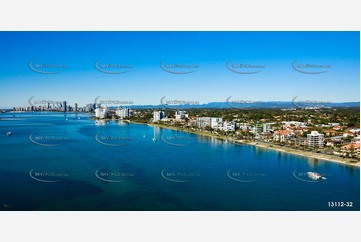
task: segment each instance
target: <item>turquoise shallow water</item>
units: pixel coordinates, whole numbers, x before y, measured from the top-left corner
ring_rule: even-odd
[[[246,145],[236,145],[211,138],[143,125],[118,122],[96,123],[85,114],[41,113],[0,114],[0,210],[119,210],[123,211],[146,210],[198,210],[277,211],[281,210],[292,211],[302,210],[340,211],[360,210],[360,173],[359,168],[282,153]],[[314,181],[305,174],[309,171],[314,171],[323,175],[326,179]],[[344,202],[344,207],[329,207],[327,202]],[[346,202],[352,203],[352,207],[346,207]],[[14,135],[6,136],[9,131]]]

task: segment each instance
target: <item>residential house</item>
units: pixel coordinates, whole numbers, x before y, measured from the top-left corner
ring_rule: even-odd
[[[274,132],[273,136],[273,140],[281,142],[286,142],[287,139],[290,139],[295,137],[295,135],[293,131],[291,130],[278,130]]]

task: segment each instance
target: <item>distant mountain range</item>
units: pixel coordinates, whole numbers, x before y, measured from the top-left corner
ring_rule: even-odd
[[[184,109],[201,108],[205,109],[206,108],[213,109],[220,108],[231,109],[229,108],[250,109],[263,109],[261,108],[270,109],[274,108],[277,109],[304,108],[309,107],[320,107],[329,108],[352,107],[360,107],[360,102],[347,102],[316,104],[311,104],[295,103],[291,101],[266,101],[264,102],[238,103],[226,102],[212,102],[205,104],[201,104],[197,105],[193,104],[177,105],[171,105],[169,106],[161,104],[157,105],[142,105],[122,106],[124,107],[134,109]],[[4,108],[5,109],[0,109],[5,111],[12,110]],[[112,106],[109,108],[116,108],[118,107]]]
[[[168,105],[170,106],[159,104],[161,105],[142,105],[124,106],[124,107],[136,109],[162,109],[166,108],[179,109],[205,108],[227,108],[225,109],[232,108],[248,109],[273,108],[283,108],[288,109],[292,108],[321,107],[331,108],[342,107],[360,107],[360,102],[350,102],[336,103],[314,104],[315,105],[309,104],[295,103],[288,101],[269,101],[265,102],[240,103],[215,102],[211,102],[206,104],[193,105],[195,104],[175,105]]]

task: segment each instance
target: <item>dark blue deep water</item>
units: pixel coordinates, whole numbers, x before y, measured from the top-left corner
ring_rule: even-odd
[[[173,211],[194,210],[222,211],[226,210],[249,211],[294,211],[298,210],[335,211],[360,210],[360,171],[358,167],[352,167],[326,161],[311,159],[247,145],[237,145],[216,139],[164,129],[154,128],[148,125],[132,124],[114,121],[97,124],[85,114],[39,113],[0,114],[0,211],[25,210],[46,211],[81,210],[92,211],[103,210],[118,211],[169,210]],[[310,171],[317,172],[327,179],[313,180],[306,175]],[[338,206],[329,207],[329,202],[340,202]],[[7,132],[13,133],[7,137]]]

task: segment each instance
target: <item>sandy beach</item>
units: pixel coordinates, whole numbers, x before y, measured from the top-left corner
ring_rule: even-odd
[[[276,151],[283,152],[291,154],[298,155],[314,159],[317,159],[329,161],[338,163],[351,166],[360,167],[360,162],[352,162],[353,160],[336,156],[317,153],[300,150],[296,150],[291,148],[285,147],[280,147],[273,144],[267,144],[259,142],[253,141],[236,140],[235,143],[243,144],[252,145],[259,147]]]

